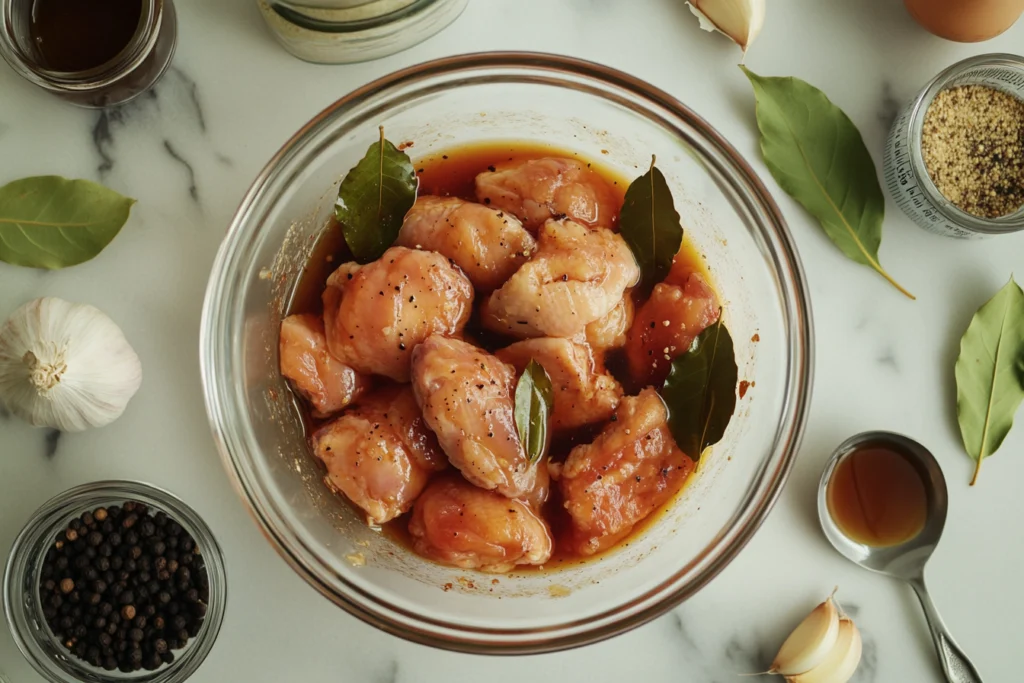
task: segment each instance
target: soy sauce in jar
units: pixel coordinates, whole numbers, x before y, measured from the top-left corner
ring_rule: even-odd
[[[927,515],[928,503],[924,480],[912,461],[897,449],[887,445],[867,444],[846,455],[836,466],[827,485],[827,505],[829,513],[843,534],[855,542],[874,547],[887,547],[899,545],[916,537],[924,527]]]
[[[142,0],[34,0],[29,34],[46,67],[54,71],[69,72],[88,71],[111,61],[127,46],[137,32],[142,12]]]
[[[47,68],[62,72],[81,72],[96,68],[116,57],[129,43],[137,30],[142,13],[142,0],[36,0],[32,8],[31,37]]]

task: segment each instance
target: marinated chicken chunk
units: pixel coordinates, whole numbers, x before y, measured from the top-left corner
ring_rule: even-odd
[[[485,303],[481,315],[484,325],[492,330],[520,338],[539,337],[571,337],[584,332],[586,326],[611,312],[622,300],[625,290],[635,284],[639,276],[639,269],[626,242],[617,234],[605,229],[591,229],[570,220],[552,221],[545,223],[539,234],[537,251],[501,288],[495,291]]]
[[[634,318],[634,305],[631,298],[627,293],[620,301],[608,314],[587,325],[582,335],[577,335],[576,340],[586,342],[598,358],[606,351],[622,347],[626,344],[627,335]]]
[[[370,386],[370,378],[357,372],[331,355],[328,351],[323,321],[319,316],[308,314],[290,315],[282,321],[279,339],[279,361],[281,374],[290,381],[297,392],[311,403],[313,417],[322,418],[338,411],[351,403]]]
[[[513,400],[516,376],[513,368],[487,352],[461,340],[432,336],[419,345],[413,353],[412,370],[413,389],[427,424],[435,433],[450,462],[461,471],[466,479],[483,489],[494,490],[510,498],[523,496],[535,487],[538,466],[529,462],[515,426]]]
[[[637,311],[634,322],[629,332],[625,349],[630,375],[638,386],[654,385],[659,387],[668,375],[674,358],[686,352],[695,338],[706,328],[718,320],[720,313],[719,305],[714,292],[699,274],[692,273],[682,286],[663,283],[655,285],[650,297]]]
[[[547,219],[562,216],[591,227],[612,228],[617,221],[618,207],[614,194],[604,179],[581,163],[572,159],[551,157],[518,162],[495,171],[481,173],[476,178],[476,195],[479,201],[502,210],[510,212],[521,219],[527,229],[535,232]]]
[[[508,572],[518,565],[541,565],[550,558],[553,548],[552,536],[547,524],[535,510],[523,502],[506,498],[497,493],[477,488],[456,475],[444,475],[433,480],[415,503],[409,527],[415,551],[421,555],[441,563],[461,568],[496,573]]]
[[[614,378],[598,370],[590,349],[584,344],[580,344],[564,338],[539,338],[518,342],[496,352],[498,358],[513,365],[520,374],[533,359],[544,367],[551,380],[553,391],[553,406],[551,424],[552,430],[567,430],[606,420],[611,416],[622,395],[622,388]]]
[[[667,410],[654,388],[647,387],[638,396],[624,398],[617,409],[615,421],[608,424],[593,443],[578,446],[571,451],[560,471],[559,486],[572,524],[572,541],[579,553],[592,554],[608,547],[627,535],[634,526],[668,501],[693,470],[693,461],[678,448],[667,426]]]
[[[412,353],[417,345],[432,334],[454,335],[461,332],[470,316],[473,297],[472,285],[460,269],[435,252],[392,247],[378,260],[363,266],[353,263],[342,264],[328,279],[323,297],[327,339],[331,354],[361,372],[379,374],[401,382],[409,381]]]
[[[326,481],[331,488],[342,493],[365,512],[369,523],[382,524],[408,511],[424,488],[432,474],[447,467],[447,462],[434,436],[426,426],[410,387],[389,386],[372,392],[340,416],[318,429],[312,437],[313,452],[327,467]]]
[[[406,215],[396,245],[438,252],[460,267],[478,291],[488,292],[500,286],[524,263],[537,246],[533,236],[525,230],[519,220],[509,213],[453,197],[420,196]]]

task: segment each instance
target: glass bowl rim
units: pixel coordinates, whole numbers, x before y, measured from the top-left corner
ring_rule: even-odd
[[[562,650],[597,642],[637,627],[669,611],[703,587],[730,563],[763,523],[786,483],[801,443],[812,393],[814,348],[810,301],[803,270],[794,241],[779,207],[753,169],[724,137],[692,110],[670,94],[622,71],[589,61],[538,52],[483,52],[436,59],[393,72],[346,94],[308,121],[282,146],[255,178],[233,217],[211,270],[200,325],[200,363],[206,408],[215,443],[235,490],[274,549],[312,587],[350,614],[386,632],[420,644],[475,654],[533,654]],[[586,619],[570,619],[552,626],[506,628],[472,627],[412,612],[362,590],[323,563],[282,520],[271,499],[258,489],[232,419],[231,380],[219,366],[232,351],[223,343],[234,327],[232,306],[241,286],[236,259],[253,242],[250,232],[267,209],[265,196],[297,155],[321,151],[310,147],[350,111],[369,102],[381,102],[401,88],[437,78],[465,76],[448,87],[465,87],[472,73],[502,69],[531,74],[533,81],[547,74],[544,84],[567,89],[569,77],[591,83],[590,95],[622,104],[628,96],[669,113],[691,129],[706,165],[710,164],[756,219],[757,237],[769,243],[766,255],[779,283],[786,335],[794,342],[786,351],[786,391],[770,452],[739,509],[697,559],[711,557],[692,579],[678,587],[683,569],[644,594]],[[335,579],[345,587],[342,595],[324,577]],[[620,99],[596,90],[597,86],[613,90]]]
[[[26,615],[21,600],[12,600],[14,592],[20,592],[24,574],[33,562],[23,557],[58,526],[94,507],[104,498],[127,501],[145,498],[142,502],[157,511],[162,511],[188,531],[200,546],[205,560],[210,583],[208,609],[200,632],[190,643],[185,655],[178,657],[170,664],[155,671],[134,675],[119,674],[109,679],[132,683],[139,680],[148,683],[179,683],[187,679],[201,666],[214,646],[222,626],[227,603],[227,575],[223,551],[208,524],[194,509],[174,493],[154,485],[134,480],[101,480],[76,486],[54,495],[36,509],[27,520],[13,542],[3,573],[3,609],[6,622],[18,649],[36,672],[50,682],[63,683],[73,679],[60,678],[40,661],[39,648],[29,643],[30,636],[24,632]],[[78,666],[78,660],[71,657],[72,664]],[[63,508],[59,520],[54,515]]]

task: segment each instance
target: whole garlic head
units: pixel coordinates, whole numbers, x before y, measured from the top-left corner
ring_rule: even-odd
[[[79,431],[108,424],[121,415],[141,384],[142,373],[140,360],[117,325],[99,309],[89,305],[71,303],[58,298],[49,297],[32,300],[17,309],[0,329],[0,400],[14,414],[37,426],[46,426],[66,431]]]

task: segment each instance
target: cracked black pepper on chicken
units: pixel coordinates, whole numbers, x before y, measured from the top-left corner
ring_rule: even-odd
[[[719,302],[695,253],[684,243],[667,278],[642,299],[635,291],[640,269],[617,228],[627,181],[574,154],[526,143],[464,147],[418,161],[419,191],[395,244],[376,261],[362,266],[351,261],[336,223],[322,237],[281,329],[280,370],[308,408],[312,451],[325,467],[327,485],[361,510],[369,524],[381,526],[419,555],[449,566],[493,572],[552,566],[593,556],[625,541],[672,501],[694,471],[694,460],[677,446],[667,425],[667,411],[656,390],[667,376],[672,359],[686,352],[695,337],[720,317]],[[513,417],[516,383],[531,359],[541,364],[552,381],[551,447],[537,463],[529,461]]]

